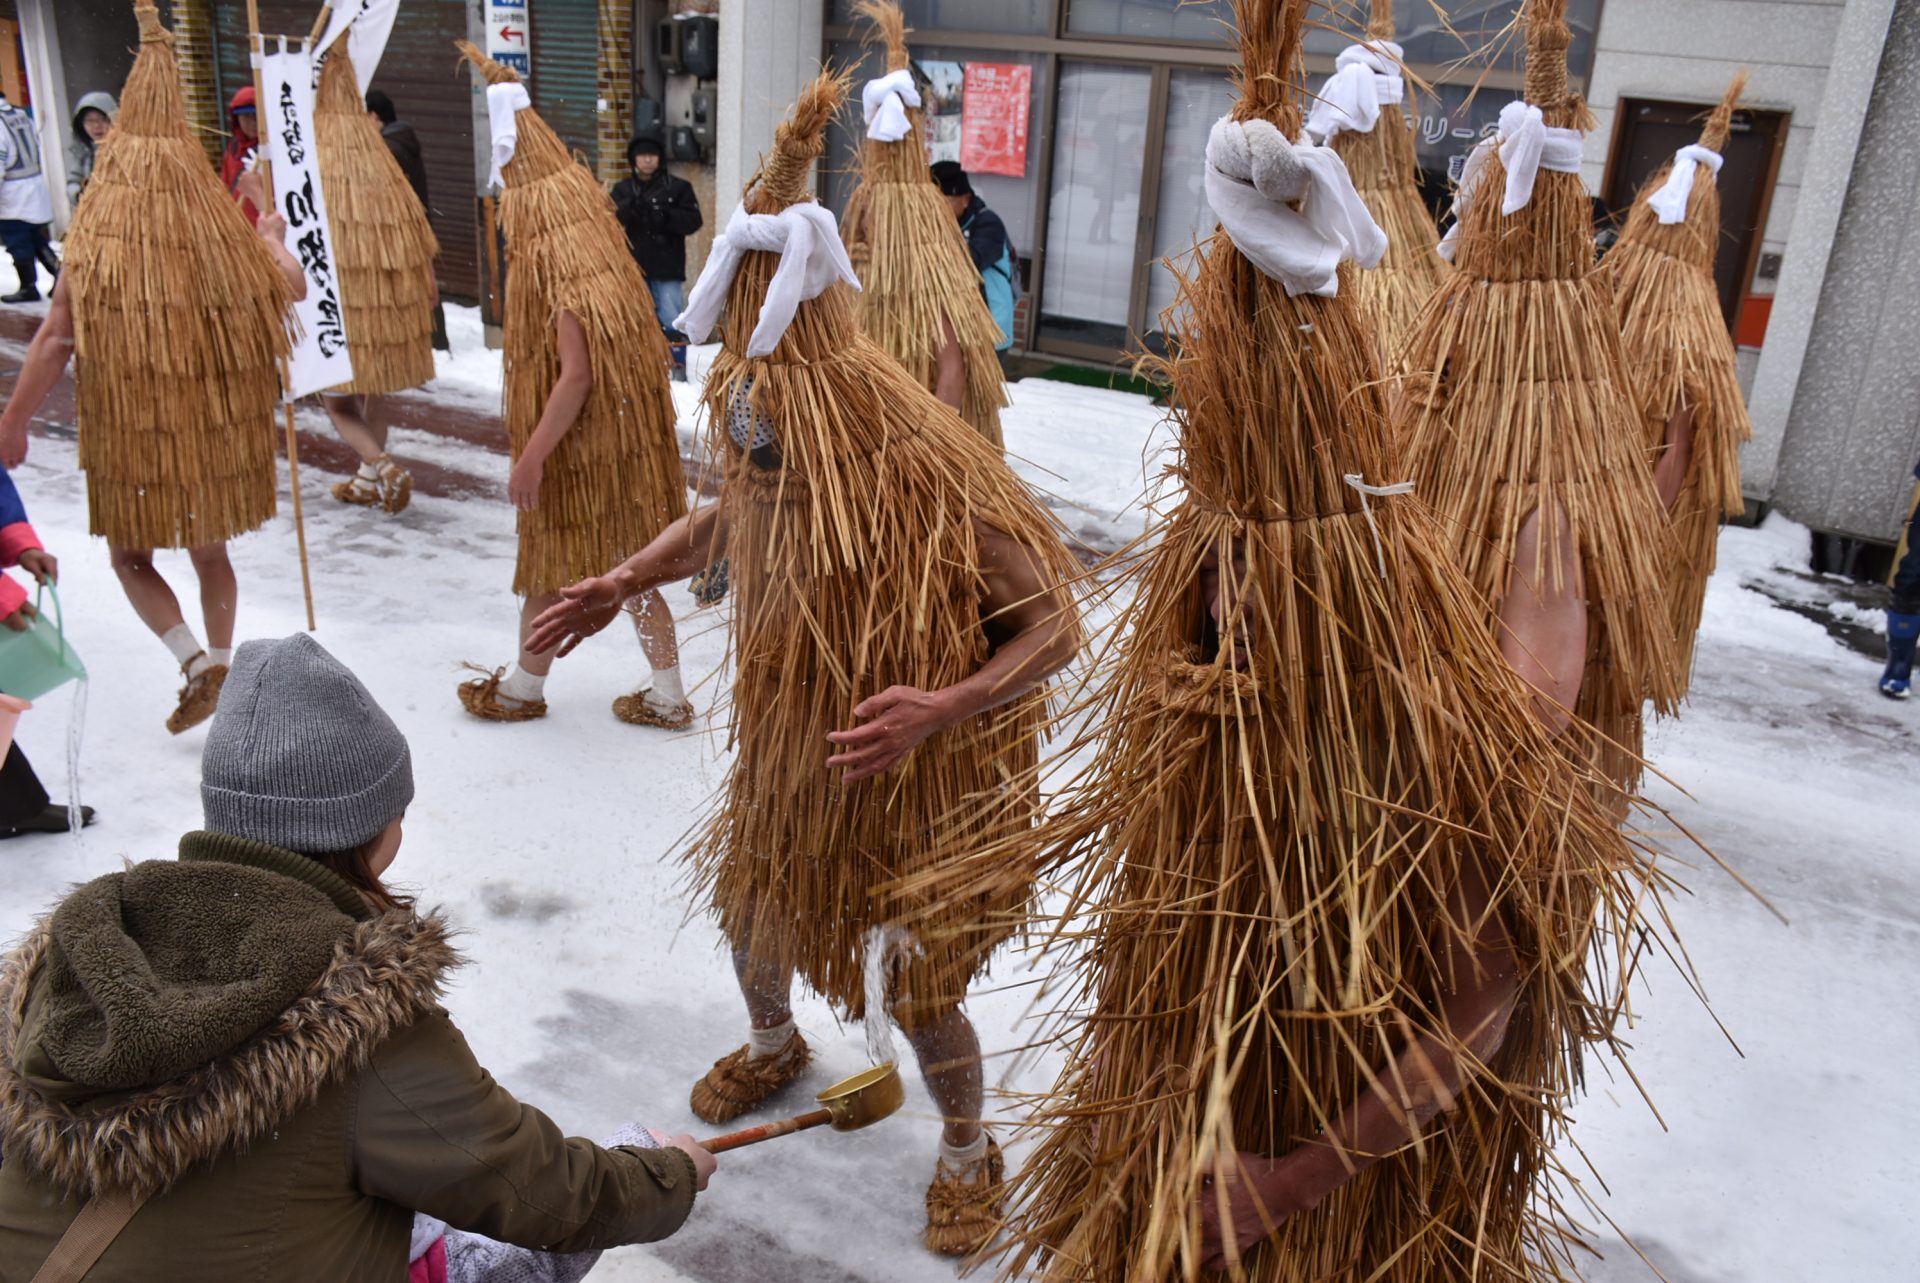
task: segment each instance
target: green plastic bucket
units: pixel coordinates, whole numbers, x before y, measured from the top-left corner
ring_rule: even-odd
[[[63,619],[57,590],[43,584],[35,599],[36,612],[44,592],[52,592],[55,611],[52,621],[45,613],[38,613],[28,629],[18,632],[0,627],[0,691],[26,700],[35,700],[69,682],[85,676],[85,666],[64,637]]]

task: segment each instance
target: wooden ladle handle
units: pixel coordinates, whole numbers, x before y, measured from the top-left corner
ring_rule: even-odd
[[[701,1146],[709,1152],[717,1154],[827,1124],[832,1121],[833,1115],[830,1110],[822,1109],[777,1122],[754,1127],[700,1142]]]

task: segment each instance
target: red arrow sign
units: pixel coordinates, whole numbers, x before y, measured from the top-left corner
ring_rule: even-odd
[[[526,34],[525,30],[516,30],[504,24],[500,30],[500,34],[503,40],[524,42]]]

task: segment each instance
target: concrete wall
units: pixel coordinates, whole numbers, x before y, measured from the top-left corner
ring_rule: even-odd
[[[821,70],[825,0],[720,0],[718,112],[713,219],[724,220],[738,202],[745,183],[772,144],[776,124],[784,118],[801,88]]]

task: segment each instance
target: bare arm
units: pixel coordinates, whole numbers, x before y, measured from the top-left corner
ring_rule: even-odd
[[[558,647],[558,655],[568,655],[581,641],[608,626],[628,599],[672,581],[692,576],[725,553],[729,528],[718,504],[709,504],[672,523],[642,550],[605,576],[584,580],[561,591],[564,599],[538,616],[528,637],[527,648],[538,655]]]
[[[555,320],[560,373],[549,395],[540,418],[511,474],[508,494],[515,507],[529,512],[536,507],[545,462],[578,419],[592,391],[594,381],[590,353],[583,327],[571,313],[562,311]]]
[[[958,412],[962,409],[966,382],[964,358],[950,319],[943,314],[941,318],[942,328],[942,340],[935,359],[935,395],[944,404]]]
[[[1478,858],[1468,858],[1451,901],[1456,930],[1444,928],[1439,951],[1452,985],[1439,996],[1445,1034],[1421,1034],[1381,1069],[1373,1086],[1329,1124],[1324,1134],[1274,1160],[1252,1154],[1239,1154],[1240,1172],[1223,1177],[1199,1196],[1206,1267],[1225,1268],[1225,1239],[1234,1238],[1242,1255],[1292,1216],[1313,1207],[1341,1185],[1424,1133],[1428,1123],[1455,1103],[1474,1065],[1491,1059],[1502,1045],[1518,996],[1518,964],[1509,932],[1493,904],[1486,872]],[[1221,1202],[1231,1200],[1223,1218]]]
[[[287,224],[268,196],[261,171],[257,168],[241,173],[234,185],[235,195],[262,211],[256,225],[256,231],[266,246],[293,293],[295,301],[303,301],[308,293],[309,285],[305,269],[285,245]]]
[[[1671,513],[1683,488],[1691,459],[1694,416],[1694,407],[1683,400],[1673,408],[1666,424],[1664,446],[1654,467],[1653,475],[1658,496],[1665,510]]]
[[[20,466],[28,452],[28,426],[64,373],[74,350],[74,332],[68,284],[70,277],[63,273],[55,284],[48,313],[30,343],[12,394],[0,416],[0,462],[8,468]]]
[[[932,693],[908,686],[892,686],[861,702],[852,713],[862,724],[826,737],[842,751],[827,760],[827,767],[847,767],[844,781],[850,783],[890,770],[925,738],[1030,692],[1071,660],[1079,645],[1078,615],[1064,584],[1053,580],[1038,552],[985,523],[976,523],[985,588],[981,613],[993,628],[1012,631],[976,673]]]

